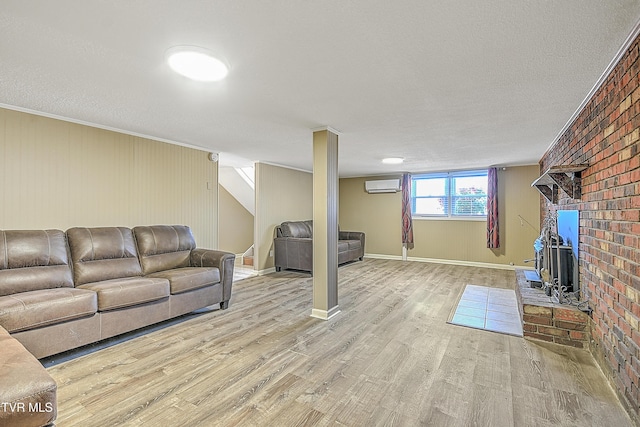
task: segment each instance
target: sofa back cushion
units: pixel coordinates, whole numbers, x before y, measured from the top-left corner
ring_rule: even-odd
[[[146,275],[161,271],[190,266],[190,256],[191,252],[196,246],[194,238],[189,227],[180,225],[157,225],[153,226],[140,226],[133,229],[139,254],[143,272]]]
[[[73,287],[73,281],[68,254],[67,244],[64,232],[57,230],[26,230],[4,231],[0,230],[0,296],[4,296],[28,291],[66,287]]]
[[[137,255],[136,247],[132,232],[129,228],[121,227],[100,227],[96,228],[72,228],[66,231],[70,249],[76,286],[112,279],[139,276],[143,274]]]
[[[311,219],[306,221],[291,221],[283,222],[280,227],[282,233],[282,237],[307,238],[312,238],[312,223]]]

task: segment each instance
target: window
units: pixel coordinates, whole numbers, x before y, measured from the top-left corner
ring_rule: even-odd
[[[418,216],[461,217],[486,217],[487,211],[487,170],[479,171],[456,172],[433,174],[416,175],[412,176],[412,215]]]

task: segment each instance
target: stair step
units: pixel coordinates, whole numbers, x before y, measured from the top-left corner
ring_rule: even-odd
[[[244,256],[243,259],[243,265],[252,266],[253,266],[253,256]]]

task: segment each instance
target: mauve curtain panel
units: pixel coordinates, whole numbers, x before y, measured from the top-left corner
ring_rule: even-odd
[[[411,198],[411,175],[408,173],[404,173],[402,181],[402,245],[408,249],[414,249],[414,242],[412,221]]]
[[[488,186],[487,209],[487,248],[495,249],[500,247],[499,231],[498,202],[498,177],[497,168],[490,168],[488,171]]]

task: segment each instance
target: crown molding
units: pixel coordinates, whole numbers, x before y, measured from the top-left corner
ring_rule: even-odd
[[[127,135],[165,143],[184,147],[207,152],[216,152],[210,148],[205,148],[190,144],[139,133],[134,132],[90,122],[70,118],[53,114],[16,106],[0,103],[0,108],[11,110],[34,115],[52,119],[80,125],[100,129]]]

